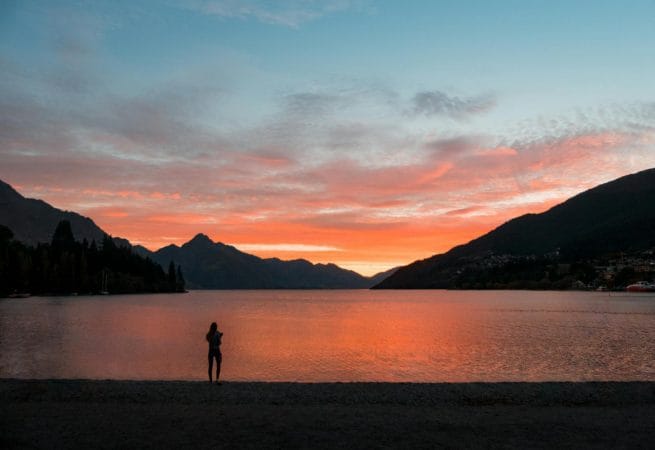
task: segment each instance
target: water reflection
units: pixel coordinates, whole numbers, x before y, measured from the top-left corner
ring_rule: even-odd
[[[655,380],[655,296],[616,297],[593,293],[530,292],[371,291],[198,291],[185,295],[164,295],[0,300],[0,377],[45,378],[181,379],[204,380],[206,376],[206,329],[215,320],[224,333],[222,378],[227,380],[314,381],[467,381],[608,380]]]

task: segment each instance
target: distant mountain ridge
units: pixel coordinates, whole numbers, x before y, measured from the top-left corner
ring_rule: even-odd
[[[133,253],[149,258],[166,268],[172,260],[182,267],[188,288],[207,289],[268,289],[272,288],[289,289],[312,288],[370,288],[391,271],[371,277],[365,277],[353,271],[344,269],[334,264],[314,264],[302,259],[285,261],[275,258],[264,259],[240,251],[234,247],[220,243],[214,243],[205,234],[199,234],[181,247],[170,245],[153,252],[140,245],[132,246],[128,240],[114,237],[113,241],[120,247],[130,247]],[[52,239],[53,231],[61,220],[68,220],[76,240],[101,243],[106,233],[89,218],[74,212],[60,210],[41,200],[25,198],[9,185],[0,180],[0,225],[4,225],[12,231],[15,239],[26,244],[49,243]]]
[[[655,248],[655,169],[648,169],[598,186],[575,196],[541,214],[527,214],[511,220],[488,233],[463,245],[458,246],[445,253],[409,264],[381,282],[374,288],[441,288],[456,287],[457,278],[461,273],[461,268],[472,260],[496,255],[533,256],[540,258],[556,257],[557,261],[570,262],[597,257],[614,252],[633,252]]]
[[[181,265],[185,271],[185,277],[188,288],[225,289],[301,289],[368,288],[374,285],[380,279],[375,277],[367,278],[353,271],[341,268],[334,264],[314,264],[302,259],[283,261],[277,258],[261,258],[240,251],[235,247],[218,242],[214,242],[205,234],[198,234],[191,240],[180,247],[176,245],[170,245],[152,253],[152,258],[163,265],[172,260]]]

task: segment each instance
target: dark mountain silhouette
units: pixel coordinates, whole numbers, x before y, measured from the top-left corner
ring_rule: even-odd
[[[415,262],[400,269],[394,274],[378,284],[374,288],[446,288],[461,287],[462,277],[468,272],[483,276],[482,266],[505,266],[520,271],[541,270],[547,260],[562,263],[575,263],[618,252],[636,252],[655,248],[655,169],[649,169],[638,173],[622,177],[579,194],[541,214],[527,214],[511,220],[492,231],[464,245],[455,247],[446,253]],[[495,275],[497,280],[501,272]]]
[[[132,246],[128,240],[114,237],[113,242],[119,247],[126,247],[134,254],[151,259],[167,269],[171,261],[180,266],[189,288],[219,289],[312,288],[369,288],[388,276],[389,271],[370,278],[364,277],[355,272],[341,268],[333,264],[314,264],[302,259],[285,261],[275,258],[264,259],[242,252],[231,246],[212,242],[207,236],[200,234],[181,247],[170,245],[154,252],[140,245]],[[107,234],[90,219],[73,212],[60,210],[41,200],[25,198],[6,183],[0,181],[0,223],[12,231],[14,240],[30,245],[50,243],[55,229],[62,220],[69,221],[73,237],[80,242],[86,239],[89,244],[94,241],[99,245]]]
[[[133,253],[128,246],[118,247],[112,239],[106,234],[97,246],[95,241],[76,241],[69,221],[63,220],[56,226],[50,243],[39,243],[35,247],[13,239],[12,230],[0,224],[0,297],[9,296],[47,295],[144,293],[163,292],[184,292],[184,280],[179,269],[170,264],[168,275],[157,263]]]
[[[370,277],[370,286],[374,286],[378,284],[393,274],[401,268],[399,267],[395,267],[388,270],[381,272],[378,273]]]
[[[314,264],[302,259],[285,261],[275,258],[265,259],[239,251],[235,247],[218,242],[212,242],[210,238],[203,234],[199,234],[182,246],[170,245],[152,253],[152,258],[161,264],[173,260],[182,266],[188,288],[221,289],[277,289],[328,288],[368,288],[375,282],[355,272],[341,268],[333,264]]]
[[[148,257],[152,258],[153,254],[153,252],[141,245],[137,244],[132,246],[132,251],[137,254],[143,257]]]
[[[49,243],[57,226],[61,221],[66,220],[71,224],[72,232],[76,239],[81,242],[85,239],[89,242],[95,241],[100,244],[106,233],[95,224],[92,220],[77,213],[58,209],[41,200],[25,198],[9,185],[0,180],[0,224],[12,230],[15,239],[28,245],[35,245],[41,243]],[[130,246],[129,241],[121,238],[113,237],[114,242],[119,246]]]

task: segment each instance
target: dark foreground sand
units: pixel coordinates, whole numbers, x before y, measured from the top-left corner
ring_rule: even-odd
[[[0,380],[0,448],[319,448],[323,447],[372,448],[506,447],[511,448],[655,448],[655,383],[490,383],[434,384],[340,383],[319,384],[226,382],[220,386],[197,382],[165,382],[60,380],[49,381]]]

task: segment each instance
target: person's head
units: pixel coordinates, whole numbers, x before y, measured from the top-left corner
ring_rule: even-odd
[[[210,326],[209,332],[207,333],[206,338],[209,341],[217,331],[217,324],[216,322],[212,322]]]

